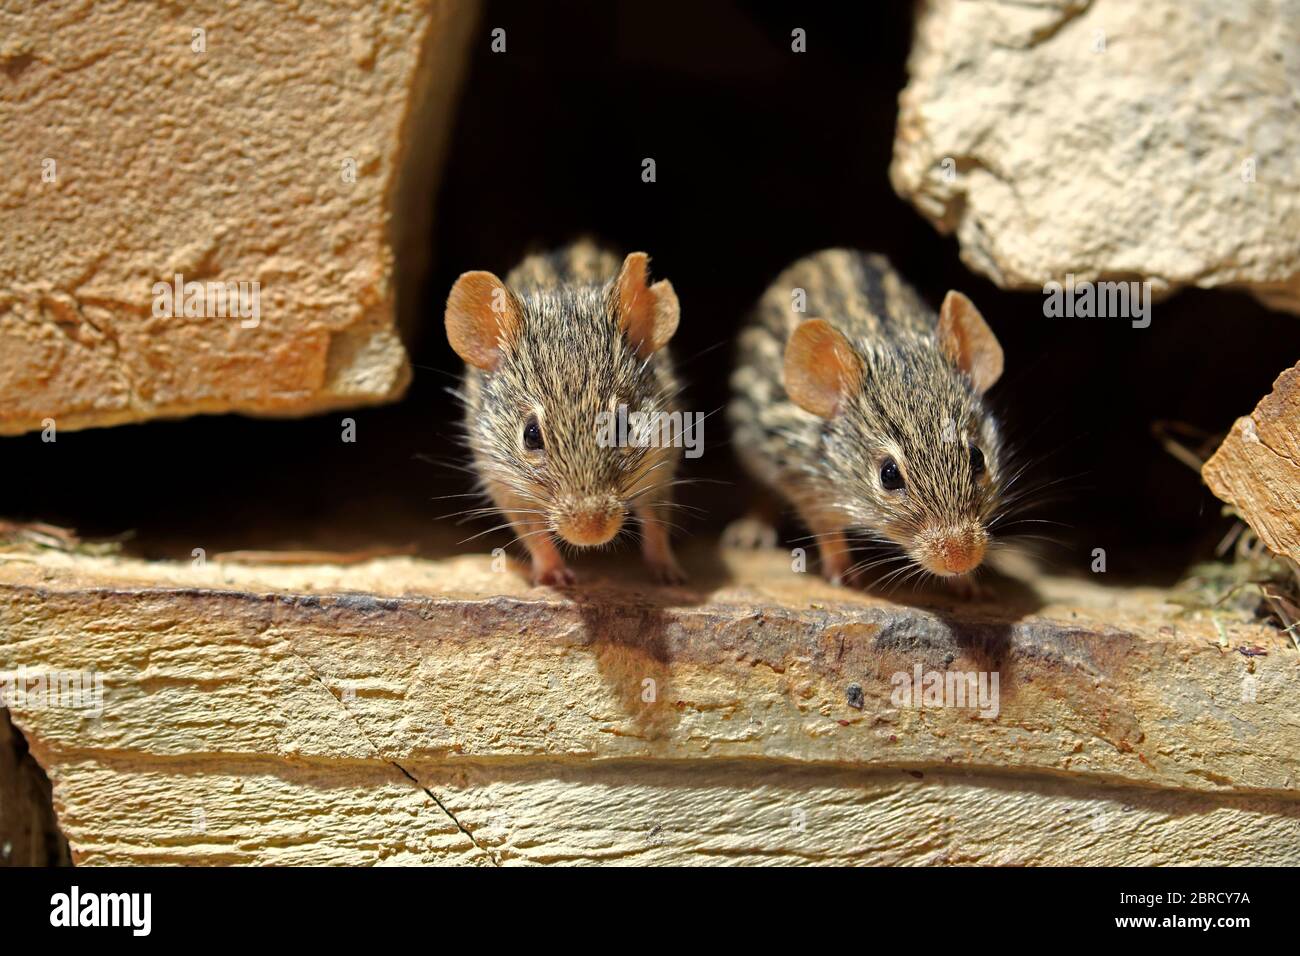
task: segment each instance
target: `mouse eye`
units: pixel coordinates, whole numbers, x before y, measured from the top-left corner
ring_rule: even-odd
[[[970,448],[970,463],[973,475],[978,478],[985,470],[985,459],[981,450],[976,446],[972,445]]]
[[[902,490],[905,485],[903,478],[893,458],[885,460],[881,468],[880,475],[881,484],[886,490],[893,491]]]
[[[523,444],[526,450],[537,451],[544,449],[544,445],[540,425],[535,415],[529,417],[524,427],[523,434]]]

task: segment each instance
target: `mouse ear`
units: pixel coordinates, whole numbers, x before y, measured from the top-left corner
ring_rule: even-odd
[[[490,272],[476,271],[462,274],[453,286],[448,298],[445,313],[445,326],[448,339],[456,353],[468,364],[486,371],[495,370],[500,358],[500,345],[512,339],[519,326],[520,320],[517,302],[499,279]]]
[[[847,397],[861,388],[865,372],[861,361],[846,338],[829,323],[821,319],[810,319],[801,323],[793,332],[784,352],[783,382],[788,395],[803,409],[824,418],[830,418],[841,411]]]
[[[668,343],[677,329],[680,313],[678,300],[671,284],[664,280],[648,285],[648,255],[639,251],[627,255],[613,286],[614,305],[620,324],[639,356],[644,359]]]
[[[970,299],[959,291],[951,290],[946,295],[941,306],[937,334],[941,349],[960,371],[968,375],[978,392],[983,394],[999,379],[1003,371],[1004,357],[1000,344],[979,311]]]

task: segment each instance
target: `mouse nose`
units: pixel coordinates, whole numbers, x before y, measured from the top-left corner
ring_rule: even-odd
[[[556,529],[561,537],[570,544],[581,546],[593,546],[606,543],[618,533],[623,524],[623,514],[618,502],[605,498],[583,500],[563,509],[555,518]]]
[[[986,535],[971,531],[940,533],[926,540],[923,545],[920,563],[930,572],[944,576],[965,574],[977,568],[983,560],[986,550]]]
[[[982,562],[985,549],[983,543],[956,538],[947,538],[941,544],[939,550],[940,562],[949,574],[962,574],[971,571]]]

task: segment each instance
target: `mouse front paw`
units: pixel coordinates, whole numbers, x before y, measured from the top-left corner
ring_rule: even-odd
[[[864,586],[864,575],[858,569],[848,569],[842,571],[828,572],[824,575],[827,581],[833,586],[860,589]]]
[[[665,559],[649,562],[649,568],[652,578],[661,585],[672,586],[686,584],[688,577],[673,557],[669,556]]]
[[[847,552],[829,553],[822,551],[822,576],[830,584],[837,587],[862,588],[864,581],[864,574],[860,567],[850,564]]]
[[[540,568],[534,567],[532,575],[532,583],[537,586],[564,587],[571,587],[577,584],[577,578],[574,572],[564,564],[560,564]]]

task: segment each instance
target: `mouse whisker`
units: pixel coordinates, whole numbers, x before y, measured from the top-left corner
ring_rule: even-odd
[[[497,531],[515,527],[517,523],[512,521],[508,521],[475,534],[458,542],[458,545],[462,545]]]

